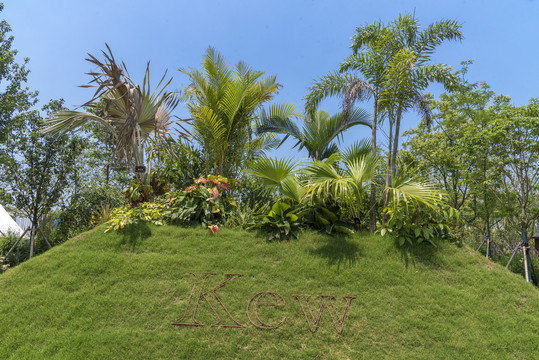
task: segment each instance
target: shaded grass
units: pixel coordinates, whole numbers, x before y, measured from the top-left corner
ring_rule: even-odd
[[[125,233],[103,234],[103,226],[84,234],[0,276],[0,358],[121,359],[207,358],[382,359],[408,358],[421,359],[445,358],[506,359],[534,358],[539,352],[539,292],[521,278],[486,260],[469,249],[440,243],[437,247],[399,248],[389,239],[367,234],[338,238],[307,232],[297,241],[268,243],[255,233],[223,229],[214,237],[204,230],[141,225]],[[242,277],[233,280],[216,292],[233,317],[247,328],[221,328],[208,326],[217,321],[210,308],[202,301],[196,318],[207,327],[182,327],[170,325],[184,316],[194,278],[189,272],[216,272],[215,276],[209,277],[205,288],[209,289],[225,280],[224,273],[242,273]],[[345,307],[342,296],[355,295],[341,336],[337,333],[327,312],[323,312],[317,333],[310,332],[300,307],[291,294],[330,294],[336,296],[335,306],[340,315]],[[282,295],[287,304],[282,307],[261,307],[260,316],[268,322],[277,322],[285,316],[286,322],[276,330],[260,330],[251,325],[246,314],[247,303],[252,296],[261,291],[274,291]],[[216,304],[223,323],[232,323]],[[310,305],[318,310],[319,301],[312,297]]]

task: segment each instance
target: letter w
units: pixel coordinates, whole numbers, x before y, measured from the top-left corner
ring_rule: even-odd
[[[225,273],[226,280],[215,286],[209,290],[205,291],[204,286],[207,279],[211,276],[216,275],[216,273],[203,273],[198,275],[203,276],[201,281],[199,290],[197,292],[198,280],[197,273],[190,272],[195,278],[195,282],[193,285],[185,312],[180,320],[172,323],[173,325],[196,326],[201,326],[205,325],[196,320],[196,315],[199,305],[201,299],[205,301],[217,318],[217,322],[211,325],[218,327],[238,327],[242,328],[247,326],[241,324],[234,319],[216,292],[219,289],[223,287],[234,278],[244,276],[241,274],[235,274]],[[221,318],[207,297],[210,293],[213,297],[228,316],[235,324],[221,324]],[[192,322],[184,322],[184,319],[188,317],[190,313],[191,315]]]
[[[335,296],[329,295],[317,295],[317,297],[321,299],[320,307],[316,316],[313,313],[309,304],[309,299],[312,295],[298,295],[292,294],[292,297],[294,297],[300,305],[310,330],[313,334],[318,328],[322,313],[327,308],[338,335],[342,333],[344,327],[344,323],[350,307],[351,301],[357,297],[353,296],[346,296],[342,297],[347,301],[343,315],[339,319],[339,315],[333,303]],[[304,309],[307,309],[310,316],[307,316],[307,311]],[[305,299],[305,306],[303,302]]]

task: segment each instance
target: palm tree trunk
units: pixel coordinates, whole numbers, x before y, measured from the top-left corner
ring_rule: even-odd
[[[400,128],[400,124],[402,115],[400,109],[399,110],[397,114],[397,119],[395,127],[395,132],[393,146],[393,150],[391,164],[391,177],[394,173],[395,175],[396,167],[396,161],[398,149],[399,138]]]
[[[393,153],[395,148],[396,148],[393,142],[393,126],[394,124],[393,117],[390,113],[389,118],[389,140],[387,160],[386,176],[385,187],[384,204],[384,208],[386,208],[389,202],[390,198],[390,193],[389,189],[392,184],[392,178],[391,174],[393,167]],[[385,225],[388,219],[388,215],[386,211],[383,216],[382,221]]]
[[[376,186],[374,181],[371,182],[370,203],[370,232],[374,233],[376,229],[376,216],[377,212],[376,205]],[[377,144],[377,120],[378,104],[375,96],[373,115],[372,130],[372,150],[373,156],[376,156]]]
[[[391,185],[391,175],[392,163],[393,141],[393,126],[394,122],[393,122],[390,117],[389,126],[389,137],[387,161],[386,174],[385,185],[386,189],[390,187]],[[385,192],[384,201],[384,207],[386,207],[389,201],[389,192],[387,191]]]

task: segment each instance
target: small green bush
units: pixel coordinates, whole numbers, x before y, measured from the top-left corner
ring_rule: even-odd
[[[171,223],[179,225],[193,225],[202,224],[204,227],[215,224],[221,224],[236,205],[237,204],[226,195],[226,191],[229,187],[227,178],[210,175],[206,178],[201,178],[194,181],[194,184],[189,186],[182,191],[171,192],[166,198],[170,206],[170,210],[165,216]]]
[[[229,187],[227,178],[211,175],[206,178],[196,179],[193,184],[181,191],[173,191],[156,198],[151,202],[137,202],[136,206],[130,207],[125,206],[114,210],[111,215],[111,219],[107,222],[109,225],[106,231],[122,229],[129,225],[144,221],[159,225],[167,223],[179,225],[202,225],[206,227],[210,225],[221,224],[236,205],[234,201],[227,197],[225,192]]]
[[[426,241],[434,245],[434,239],[440,239],[460,241],[454,234],[460,222],[460,213],[453,208],[445,204],[440,203],[436,203],[432,206],[412,201],[403,200],[395,207],[385,209],[389,220],[384,224],[378,223],[379,232],[383,236],[391,233],[398,241],[401,246],[407,243],[412,245],[421,243]]]
[[[160,202],[144,202],[132,208],[125,206],[116,209],[112,212],[111,219],[107,223],[109,225],[105,232],[112,230],[119,230],[124,228],[129,225],[136,224],[141,221],[150,222],[156,225],[164,225],[166,222],[165,215],[168,209],[164,203]]]
[[[249,228],[250,229],[260,228],[269,234],[268,240],[284,240],[292,236],[297,239],[301,228],[301,220],[306,213],[299,205],[291,206],[278,200],[272,207],[267,215],[260,215],[256,216],[254,225]]]
[[[328,234],[341,233],[341,234],[350,235],[354,234],[353,228],[344,218],[340,209],[336,206],[329,208],[322,206],[312,205],[307,208],[306,214],[304,219],[310,227],[323,231]]]

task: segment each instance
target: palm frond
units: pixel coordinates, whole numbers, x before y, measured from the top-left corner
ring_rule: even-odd
[[[309,92],[305,99],[305,109],[307,113],[312,113],[317,108],[319,103],[325,98],[333,96],[342,96],[349,84],[353,83],[361,80],[354,74],[347,73],[343,74],[338,72],[331,72],[328,74],[323,76],[316,80],[312,86],[308,88]]]
[[[391,204],[396,208],[401,200],[407,202],[412,201],[423,204],[430,207],[434,207],[436,203],[444,199],[446,196],[444,191],[438,188],[432,183],[420,179],[413,175],[416,169],[402,168],[393,175],[392,182],[392,186],[386,188],[386,191],[390,193]]]
[[[297,165],[295,161],[291,159],[284,159],[270,158],[265,156],[261,156],[251,162],[245,170],[245,172],[255,177],[261,184],[274,188],[279,187],[282,181],[293,173]]]
[[[355,142],[350,146],[343,150],[342,153],[343,162],[347,163],[353,160],[361,158],[372,153],[372,145],[370,139],[362,139]]]

